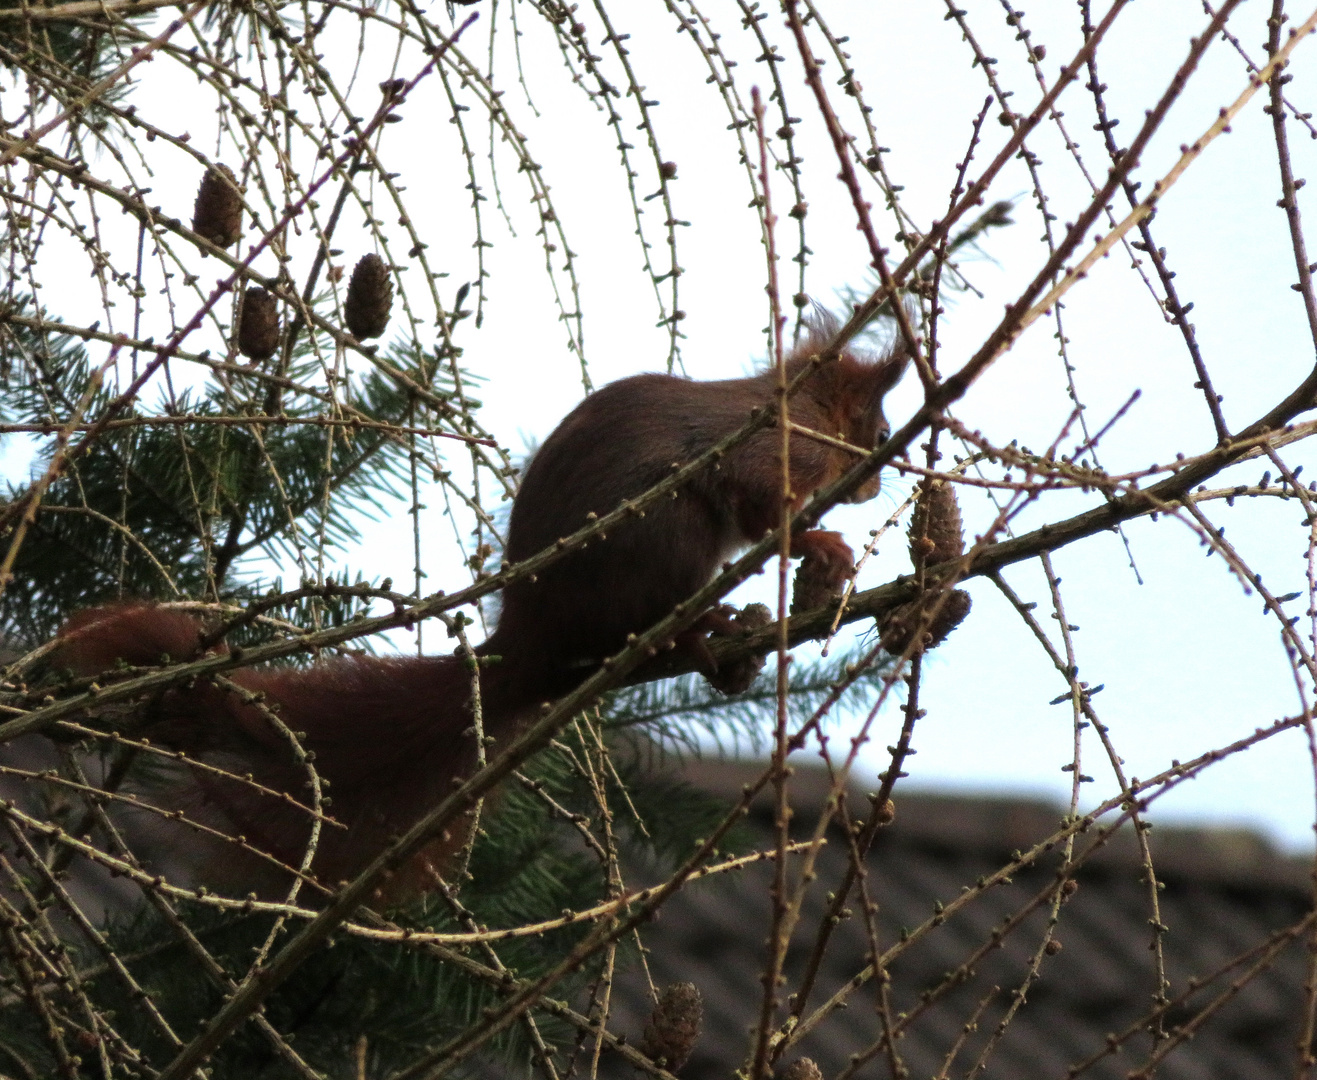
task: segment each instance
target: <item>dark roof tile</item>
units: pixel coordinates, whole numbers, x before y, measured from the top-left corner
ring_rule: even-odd
[[[990,1055],[982,1080],[1065,1080],[1070,1066],[1104,1049],[1108,1033],[1122,1031],[1147,1013],[1156,989],[1149,896],[1137,842],[1127,827],[1077,870],[1078,891],[1062,906],[1056,936],[1062,950],[1045,958],[1023,1004]],[[1164,829],[1150,832],[1159,880],[1165,966],[1174,993],[1304,916],[1311,904],[1310,866],[1278,856],[1261,838],[1239,830]],[[719,879],[694,883],[678,893],[644,934],[656,984],[689,979],[702,988],[706,1010],[704,1031],[681,1080],[727,1080],[746,1058],[760,1007],[773,867],[767,861]],[[1000,868],[1012,852],[1050,837],[1062,818],[1061,809],[1038,801],[953,797],[916,793],[899,795],[896,823],[881,830],[866,863],[882,948],[933,915],[935,901],[951,902],[978,879]],[[1304,945],[1291,941],[1269,970],[1247,984],[1159,1066],[1158,1080],[1263,1080],[1292,1073],[1306,971]],[[980,1002],[993,986],[1000,987],[946,1075],[964,1078],[997,1027],[1042,941],[1050,910],[1045,904],[975,966],[972,979],[945,992],[915,1019],[897,1046],[911,1078],[935,1077]],[[909,948],[891,967],[890,1001],[893,1013],[920,1010],[922,993],[936,988],[1029,899],[1052,882],[1060,860],[1053,856],[984,894]],[[830,1080],[879,1036],[875,986],[871,981],[789,1050],[780,1066],[801,1055],[812,1057]],[[787,959],[785,995],[798,986],[832,890],[847,867],[846,845],[834,829],[820,855]],[[808,1003],[807,1015],[864,967],[870,948],[856,897],[851,898],[852,916],[835,928]],[[651,1008],[644,977],[635,969],[616,979],[610,1027],[638,1037]],[[827,793],[826,779],[819,771],[798,768],[791,783],[797,825],[807,836]],[[1103,1057],[1082,1075],[1097,1080],[1121,1080],[1148,1058],[1153,1039],[1143,1030],[1119,1053]],[[686,777],[734,800],[757,767],[695,762]],[[748,819],[758,847],[772,848],[771,803],[760,801]],[[1229,979],[1212,984],[1165,1018],[1172,1029],[1220,992]],[[600,1075],[620,1078],[638,1075],[615,1056],[605,1055]],[[855,1071],[864,1080],[891,1075],[881,1053]],[[863,792],[852,792],[850,807],[865,807]],[[1083,851],[1096,835],[1092,829],[1076,842]]]

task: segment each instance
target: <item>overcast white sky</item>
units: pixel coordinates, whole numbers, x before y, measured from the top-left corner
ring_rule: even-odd
[[[1094,701],[1132,775],[1145,776],[1297,710],[1297,694],[1276,631],[1215,558],[1206,570],[1196,537],[1178,524],[1137,522],[1125,529],[1145,584],[1138,584],[1118,537],[1106,534],[1056,554],[1084,679],[1107,688]],[[1243,427],[1300,380],[1314,362],[1282,216],[1270,125],[1260,96],[1164,202],[1153,229],[1175,269],[1232,427]],[[641,79],[662,103],[654,112],[665,156],[679,164],[677,215],[693,223],[681,236],[686,367],[695,378],[736,375],[761,358],[766,320],[761,247],[719,103],[698,79],[679,78],[699,60],[656,3],[623,12]],[[1066,686],[989,582],[976,581],[973,614],[928,665],[910,783],[928,787],[1068,796],[1071,726],[1068,707],[1048,705]],[[940,216],[986,85],[939,3],[829,4],[834,31],[851,35],[850,49],[907,208],[921,222]],[[1138,388],[1143,397],[1100,449],[1113,472],[1208,449],[1215,440],[1182,343],[1124,257],[1115,255],[1067,298],[1064,315],[1080,393],[1099,426]],[[570,98],[527,34],[528,77],[547,132],[534,140],[582,263],[591,368],[597,381],[661,366],[666,350],[638,262],[607,131]],[[522,307],[531,291],[511,288],[518,248],[498,249],[490,331],[472,351],[473,367],[490,375],[488,415],[498,431],[542,438],[580,394],[546,318],[546,353]],[[1312,845],[1312,765],[1302,735],[1291,733],[1221,765],[1162,800],[1159,819],[1250,823],[1293,849]],[[996,365],[956,412],[997,441],[1045,447],[1069,412],[1052,323],[1040,322]],[[1132,5],[1103,51],[1101,71],[1124,142],[1162,91],[1206,19],[1198,2]],[[1017,224],[986,242],[991,259],[967,267],[983,298],[959,295],[943,325],[943,370],[952,370],[973,351],[1046,256],[1024,168],[1014,165],[995,183],[993,197],[1018,199]],[[826,144],[810,126],[803,152],[810,207],[811,292],[827,303],[832,289],[861,282],[867,257]],[[1296,504],[1253,504],[1209,509],[1277,593],[1303,588],[1305,548]],[[1150,184],[1247,84],[1242,61],[1219,41],[1146,157],[1143,179]],[[997,3],[962,4],[1024,112],[1038,95]],[[1084,206],[1088,188],[1054,131],[1032,143],[1042,159],[1045,188],[1062,223]],[[1079,44],[1074,5],[1049,4],[1027,13],[1034,41],[1047,43],[1046,73],[1053,76]],[[909,488],[894,477],[876,502],[832,514],[857,547]],[[1106,172],[1087,97],[1076,87],[1061,102],[1093,176]],[[1261,56],[1268,4],[1246,3],[1231,24],[1254,57]],[[1317,43],[1299,52],[1290,96],[1303,110],[1314,100]],[[903,536],[893,535],[861,584],[876,584],[908,569]],[[1034,562],[1006,573],[1018,592],[1049,610],[1041,568]],[[1053,496],[1020,523],[1021,528],[1092,506],[1092,497]],[[893,710],[882,720],[864,764],[876,772],[900,720]],[[1085,748],[1095,799],[1112,794],[1112,779],[1094,743]],[[1291,123],[1296,175],[1311,171],[1312,141]],[[795,115],[811,116],[798,69],[783,66]],[[971,533],[992,517],[986,503],[967,495],[963,504]],[[1007,137],[991,110],[980,163]],[[909,379],[888,414],[898,422],[917,398]],[[747,85],[764,70],[747,58],[739,70]],[[1306,446],[1287,453],[1291,466],[1312,458]],[[1256,464],[1238,470],[1242,482],[1262,473]],[[778,183],[779,208],[789,205],[788,188]]]
[[[1125,528],[1143,583],[1139,585],[1118,536],[1104,535],[1055,553],[1084,680],[1106,687],[1093,701],[1133,775],[1145,776],[1298,710],[1298,695],[1274,623],[1183,525],[1141,521]],[[1289,250],[1264,94],[1165,199],[1153,225],[1186,300],[1232,428],[1243,427],[1292,388],[1315,362]],[[685,367],[697,379],[740,374],[763,358],[766,312],[762,246],[722,102],[705,82],[701,59],[660,2],[649,0],[613,12],[653,108],[664,159],[678,163],[675,214],[691,224],[679,231]],[[527,107],[506,50],[499,54],[507,105],[527,133],[580,264],[587,353],[595,383],[663,366],[668,350],[641,260],[610,129],[567,79],[545,28],[522,7],[522,63],[538,116]],[[1070,710],[1049,704],[1066,686],[990,583],[973,581],[974,613],[928,663],[909,783],[923,788],[1069,795]],[[922,224],[940,216],[987,86],[941,3],[837,2],[823,5],[851,53],[907,210]],[[1065,300],[1064,317],[1081,397],[1098,427],[1138,388],[1143,396],[1099,448],[1113,473],[1211,448],[1213,432],[1182,343],[1123,254],[1114,254]],[[522,181],[505,162],[500,176],[516,236],[486,203],[491,295],[482,330],[462,329],[466,364],[484,378],[485,424],[515,450],[545,436],[582,393],[575,359],[565,351]],[[1313,768],[1302,734],[1290,732],[1221,765],[1160,801],[1156,819],[1249,823],[1293,850],[1312,846]],[[408,121],[386,132],[385,147],[408,185],[413,217],[452,277],[447,293],[474,274],[464,168],[436,85],[407,104]],[[958,407],[956,415],[997,442],[1046,447],[1070,412],[1053,323],[1043,320],[1022,337]],[[943,372],[967,359],[1047,256],[1026,170],[1016,162],[995,183],[990,197],[1019,200],[1015,225],[987,239],[988,260],[968,261],[965,270],[982,295],[958,294],[941,328]],[[1132,4],[1101,52],[1101,74],[1126,144],[1207,21],[1198,0]],[[781,65],[794,115],[806,119],[800,145],[809,203],[810,292],[827,305],[837,287],[862,284],[868,258],[796,65]],[[1305,588],[1305,535],[1297,502],[1207,508],[1277,594]],[[1145,189],[1247,84],[1243,62],[1219,40],[1143,161]],[[967,0],[961,4],[1024,113],[1039,93],[999,3]],[[389,519],[366,526],[362,550],[344,561],[372,576],[411,580],[410,522],[401,506]],[[1065,223],[1087,202],[1087,185],[1056,132],[1047,128],[1034,140],[1053,212]],[[1052,78],[1079,45],[1077,7],[1050,2],[1024,16]],[[422,517],[429,588],[452,587],[462,580],[438,497]],[[1067,126],[1095,178],[1107,172],[1088,97],[1077,85],[1061,100]],[[910,488],[894,476],[876,501],[829,516],[858,547]],[[1287,94],[1305,112],[1317,102],[1317,40],[1300,45]],[[1269,3],[1248,0],[1230,24],[1255,59],[1262,57]],[[187,119],[201,137],[209,119],[182,93],[156,95],[150,106],[165,124]],[[1093,506],[1095,496],[1052,494],[1017,523],[1023,529]],[[907,570],[904,537],[894,532],[860,583],[875,585]],[[1032,562],[1005,576],[1051,626],[1042,569]],[[768,78],[747,40],[728,29],[722,43],[740,59],[741,94]],[[870,775],[882,767],[900,716],[884,715],[863,763]],[[1084,750],[1095,801],[1114,790],[1095,743]],[[1314,146],[1298,123],[1290,125],[1296,175],[1312,174]],[[187,211],[195,180],[163,171],[158,190]],[[361,83],[373,89],[394,58],[390,47],[368,50]],[[991,110],[973,176],[1009,135]],[[992,519],[988,503],[967,494],[962,503],[971,534]],[[909,379],[887,411],[899,423],[918,398]],[[662,243],[660,202],[645,203],[652,242]],[[1303,443],[1284,452],[1289,465],[1311,464],[1312,450]],[[735,9],[721,1],[707,14],[734,29]],[[773,191],[781,213],[792,200],[780,176]],[[790,55],[776,12],[764,24]],[[637,185],[643,195],[655,188],[652,161]],[[1236,470],[1241,483],[1262,473],[1258,464]],[[890,243],[891,218],[877,218]],[[602,31],[582,13],[595,42]]]
[[[1107,688],[1094,701],[1131,773],[1144,776],[1297,710],[1297,695],[1276,631],[1215,558],[1206,571],[1197,538],[1179,524],[1137,522],[1126,529],[1144,584],[1138,584],[1118,537],[1100,536],[1055,555],[1076,637],[1082,678]],[[1167,250],[1233,428],[1249,422],[1302,378],[1315,358],[1294,280],[1269,123],[1260,97],[1164,202],[1153,231]],[[761,249],[721,112],[703,86],[683,87],[674,68],[698,60],[654,3],[624,12],[640,77],[663,104],[654,111],[666,156],[680,165],[677,214],[693,223],[681,236],[687,368],[696,378],[737,374],[762,357],[765,314]],[[928,665],[910,783],[931,787],[1068,795],[1071,727],[1068,707],[1047,705],[1066,687],[992,585],[972,582],[975,611]],[[829,6],[835,31],[845,34],[907,209],[924,223],[939,215],[986,86],[941,4],[858,3]],[[1138,388],[1142,398],[1100,449],[1113,472],[1207,449],[1215,441],[1182,344],[1123,255],[1108,259],[1065,303],[1066,327],[1082,399],[1099,426]],[[608,137],[586,119],[568,140],[552,134],[536,141],[579,252],[586,288],[587,340],[596,380],[659,367],[665,355],[644,278],[632,272],[638,263],[609,169],[617,170]],[[1221,765],[1162,800],[1160,818],[1253,823],[1292,849],[1312,845],[1313,778],[1304,738],[1293,732]],[[1068,409],[1052,323],[1040,322],[988,374],[956,411],[998,441],[1043,447],[1055,437]],[[1103,51],[1101,73],[1126,142],[1206,21],[1198,2],[1133,5]],[[1019,199],[1016,225],[986,242],[992,260],[967,267],[983,298],[959,295],[943,327],[943,371],[968,358],[1046,255],[1026,173],[1017,165],[997,180],[993,197]],[[580,392],[565,375],[568,361],[539,364],[517,319],[501,328],[507,344],[475,350],[488,364],[490,409],[532,437],[543,437]],[[803,152],[810,207],[811,291],[827,303],[831,289],[861,281],[867,257],[828,148],[815,129]],[[1253,504],[1209,510],[1277,593],[1303,588],[1305,548],[1296,504]],[[1247,85],[1241,60],[1219,41],[1144,160],[1146,185]],[[1038,95],[996,3],[966,3],[972,23],[1024,112]],[[1047,193],[1063,223],[1085,204],[1088,189],[1054,131],[1037,140]],[[1048,49],[1045,71],[1052,76],[1078,47],[1075,6],[1052,4],[1030,10],[1025,23]],[[1061,102],[1093,176],[1106,172],[1087,97],[1076,87]],[[878,501],[831,515],[858,546],[909,487],[894,478]],[[1249,3],[1231,22],[1247,48],[1260,57],[1268,5]],[[908,569],[903,537],[893,535],[862,583],[874,585]],[[1042,571],[1035,562],[1007,572],[1017,591],[1049,610]],[[1297,55],[1291,100],[1311,107],[1317,47]],[[1025,527],[1091,506],[1093,498],[1054,496],[1020,523]],[[544,116],[561,118],[570,106],[552,97],[552,71],[528,76]],[[864,764],[881,769],[900,718],[885,716]],[[1095,797],[1110,796],[1113,782],[1094,743],[1085,749]],[[1291,123],[1296,175],[1311,171],[1312,141]],[[796,115],[810,116],[798,69],[783,66]],[[1008,135],[991,110],[982,162]],[[964,498],[970,531],[991,519],[987,504]],[[909,379],[888,414],[899,421],[917,397]],[[506,386],[498,372],[515,362],[516,385]],[[1312,457],[1310,448],[1287,454],[1292,467]],[[749,83],[764,69],[745,62],[740,75]],[[789,206],[787,185],[777,185],[779,207]],[[1255,480],[1262,467],[1239,469],[1241,479]],[[495,306],[509,300],[495,277]],[[598,164],[583,156],[593,137]]]

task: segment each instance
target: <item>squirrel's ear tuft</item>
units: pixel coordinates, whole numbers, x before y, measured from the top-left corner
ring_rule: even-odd
[[[887,355],[876,362],[875,367],[876,378],[874,391],[878,398],[890,391],[901,379],[910,363],[911,355],[905,344],[898,340]]]
[[[803,314],[802,321],[806,331],[805,338],[808,344],[816,347],[826,343],[834,337],[840,328],[841,322],[835,314],[824,307],[815,299],[807,297],[808,311]]]

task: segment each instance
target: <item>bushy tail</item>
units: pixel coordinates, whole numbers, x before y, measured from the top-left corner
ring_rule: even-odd
[[[473,679],[466,662],[450,657],[339,658],[305,668],[275,667],[236,670],[225,677],[237,688],[201,682],[169,691],[146,707],[144,735],[198,761],[153,795],[156,802],[208,823],[218,818],[225,832],[246,838],[203,865],[200,875],[216,886],[266,893],[289,881],[289,872],[251,852],[254,848],[286,867],[297,868],[303,859],[312,825],[311,767],[324,782],[327,806],[310,872],[329,888],[357,874],[388,842],[443,799],[475,763]],[[133,665],[194,658],[201,638],[200,622],[185,613],[142,603],[79,612],[61,631],[57,662],[84,676],[113,668],[119,659]],[[528,706],[498,664],[480,677],[485,734],[498,738],[509,733]],[[388,885],[382,900],[397,900],[426,890],[429,865],[439,869],[466,838],[460,822],[414,859]],[[302,759],[292,735],[311,762]]]
[[[141,603],[128,602],[86,609],[71,616],[58,632],[59,647],[56,661],[79,675],[91,676],[113,669],[121,662],[135,667],[191,660],[201,654],[204,628],[197,618],[185,611]],[[221,644],[207,651],[227,653],[227,647]]]

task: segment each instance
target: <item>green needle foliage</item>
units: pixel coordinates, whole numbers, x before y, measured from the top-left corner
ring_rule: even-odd
[[[307,549],[343,549],[358,538],[357,522],[384,501],[398,496],[408,446],[386,427],[403,422],[416,407],[395,381],[374,370],[351,386],[355,416],[381,426],[335,427],[316,423],[322,403],[307,395],[285,395],[281,401],[281,424],[248,426],[231,422],[245,415],[261,416],[267,395],[259,380],[238,378],[179,394],[156,413],[132,412],[97,441],[97,450],[76,460],[48,487],[29,542],[24,544],[14,565],[15,579],[0,598],[0,623],[8,640],[35,644],[50,636],[75,603],[83,605],[126,597],[168,599],[198,596],[243,603],[280,586],[261,573],[270,563],[304,563]],[[0,414],[9,422],[57,429],[89,391],[92,371],[86,348],[70,335],[42,334],[11,323],[0,341],[4,399]],[[397,348],[388,354],[393,366],[441,397],[448,392],[447,371],[412,350]],[[307,375],[307,348],[300,348],[289,373],[294,382]],[[96,415],[110,395],[99,388],[83,406],[83,415]],[[50,465],[51,447],[33,465],[38,475]],[[28,484],[10,480],[9,496],[18,499]],[[348,611],[325,612],[331,625]]]

